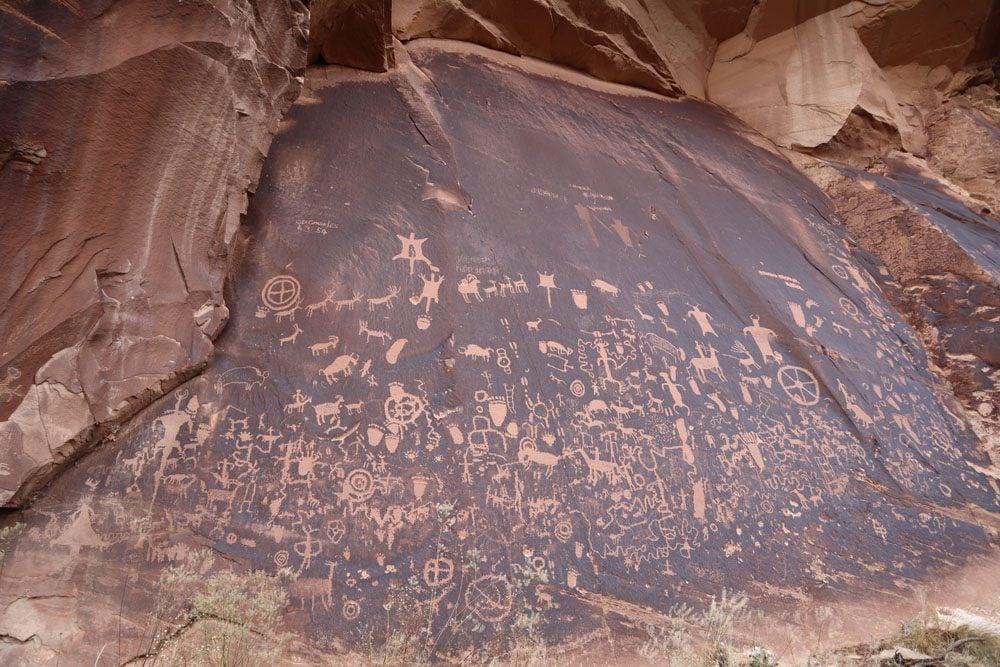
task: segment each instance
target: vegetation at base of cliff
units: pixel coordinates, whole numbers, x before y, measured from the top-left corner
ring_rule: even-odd
[[[545,571],[532,567],[529,553],[513,578],[513,613],[504,635],[458,654],[444,650],[448,640],[480,627],[472,605],[458,606],[443,629],[433,631],[433,606],[421,602],[416,581],[393,592],[385,606],[384,641],[369,637],[368,649],[345,655],[304,655],[290,650],[291,636],[280,631],[282,615],[289,609],[288,583],[293,577],[287,569],[276,576],[257,571],[242,573],[215,570],[213,552],[206,550],[193,554],[184,564],[167,568],[160,577],[154,624],[149,630],[148,651],[128,664],[230,667],[258,667],[280,664],[362,665],[366,667],[397,667],[426,664],[488,665],[492,667],[540,667],[587,659],[546,644],[540,629],[541,616],[528,601],[527,591],[549,582]],[[747,630],[768,623],[767,615],[753,609],[746,594],[723,591],[702,612],[683,605],[672,609],[664,623],[643,625],[646,638],[630,649],[612,650],[628,663],[664,667],[995,667],[1000,667],[1000,635],[947,619],[932,608],[903,624],[894,636],[806,658],[805,663],[782,655],[782,651],[748,642]],[[475,552],[466,555],[466,565],[475,573],[479,557]],[[4,541],[17,534],[0,533],[0,557]]]
[[[894,636],[886,640],[872,642],[840,650],[823,660],[812,663],[818,667],[855,665],[859,667],[1000,667],[1000,634],[965,624],[955,624],[942,617],[936,609],[928,608],[919,616],[903,624]]]
[[[148,652],[139,661],[145,665],[191,665],[219,667],[262,667],[279,663],[289,637],[278,632],[281,617],[289,603],[287,584],[288,572],[282,572],[275,576],[259,571],[237,573],[229,571],[213,572],[214,557],[211,551],[202,549],[181,565],[167,568],[160,577],[158,602]]]

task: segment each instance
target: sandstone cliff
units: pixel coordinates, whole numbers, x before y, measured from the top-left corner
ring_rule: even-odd
[[[391,629],[419,616],[423,651],[438,659],[502,655],[513,625],[565,655],[616,648],[635,659],[649,632],[684,605],[701,606],[722,590],[745,590],[801,648],[863,638],[874,626],[832,609],[877,608],[887,626],[933,581],[938,602],[966,605],[996,602],[1000,481],[1000,248],[1000,121],[996,90],[997,2],[677,2],[541,0],[354,0],[182,3],[147,0],[106,5],[0,3],[0,186],[6,267],[0,323],[0,490],[19,531],[0,562],[0,657],[14,664],[106,664],[142,661],[191,628],[162,612],[165,576],[210,549],[217,568],[292,573],[282,626],[296,635],[298,659],[319,661],[394,641]]]

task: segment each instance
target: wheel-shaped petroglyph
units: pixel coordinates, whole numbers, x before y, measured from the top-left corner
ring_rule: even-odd
[[[391,384],[390,389],[390,395],[384,403],[385,416],[388,422],[405,426],[412,423],[425,411],[425,401],[419,396],[406,392],[400,384]]]
[[[477,579],[470,584],[466,592],[466,603],[476,616],[486,622],[499,622],[505,619],[510,613],[512,606],[512,587],[505,577],[497,575],[487,575]]]
[[[442,557],[430,559],[425,562],[423,569],[423,577],[426,584],[432,588],[437,588],[450,582],[453,578],[455,569],[453,561],[450,558]]]
[[[810,406],[816,404],[819,399],[819,386],[815,376],[811,371],[799,366],[785,365],[778,370],[777,377],[778,381],[785,393],[797,403],[803,406]]]
[[[295,277],[288,275],[280,275],[272,278],[265,284],[261,292],[261,297],[264,304],[273,311],[283,311],[293,307],[299,300],[301,292],[301,285]]]

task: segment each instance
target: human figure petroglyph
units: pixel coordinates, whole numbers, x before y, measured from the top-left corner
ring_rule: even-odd
[[[176,400],[174,409],[157,418],[156,423],[162,427],[162,434],[152,447],[153,456],[159,455],[159,464],[154,475],[154,486],[151,496],[150,505],[155,502],[161,485],[166,476],[166,472],[173,463],[174,454],[181,452],[181,442],[179,436],[182,429],[191,426],[194,422],[200,403],[197,396],[191,397],[187,389],[179,389],[173,394]]]
[[[683,408],[690,414],[690,410],[684,402],[681,392],[681,386],[677,381],[677,366],[670,366],[668,372],[660,372],[659,375],[662,381],[661,388],[667,391],[670,395],[673,403],[672,408],[675,410]]]
[[[702,310],[699,305],[695,305],[686,313],[686,319],[694,319],[698,326],[703,337],[710,335],[718,337],[717,333],[712,326],[711,321],[714,318],[707,312]]]
[[[312,402],[312,397],[305,394],[299,389],[296,389],[292,397],[292,402],[284,406],[284,411],[286,414],[303,413],[306,406]]]
[[[743,329],[743,333],[752,337],[760,353],[765,364],[771,361],[779,363],[783,360],[782,355],[774,351],[771,345],[771,339],[776,337],[774,331],[766,327],[760,326],[760,317],[754,314],[751,318],[753,323]]]
[[[693,357],[689,363],[689,368],[693,368],[699,380],[703,383],[707,382],[707,372],[713,372],[721,381],[725,382],[726,378],[718,360],[716,349],[710,344],[707,349],[700,342],[696,345],[699,356]]]
[[[326,342],[317,343],[313,344],[308,347],[314,357],[320,356],[324,353],[331,351],[336,348],[340,340],[338,336],[334,335],[329,335]]]
[[[383,306],[391,310],[395,301],[398,297],[400,290],[396,285],[390,287],[388,293],[381,297],[367,299],[368,308],[370,312],[374,312],[378,308]]]

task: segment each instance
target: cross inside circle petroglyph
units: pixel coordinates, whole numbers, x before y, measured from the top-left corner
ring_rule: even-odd
[[[504,577],[497,575],[487,575],[472,582],[466,593],[466,602],[476,615],[482,620],[488,622],[500,622],[509,615],[512,605],[512,589],[510,584]]]
[[[295,277],[287,275],[280,275],[274,277],[267,282],[261,292],[261,297],[265,305],[273,311],[281,311],[292,307],[298,301],[301,290],[301,285]]]
[[[424,580],[427,585],[433,588],[441,586],[450,582],[454,574],[454,564],[452,560],[447,558],[435,558],[427,561],[424,566],[423,571]]]

